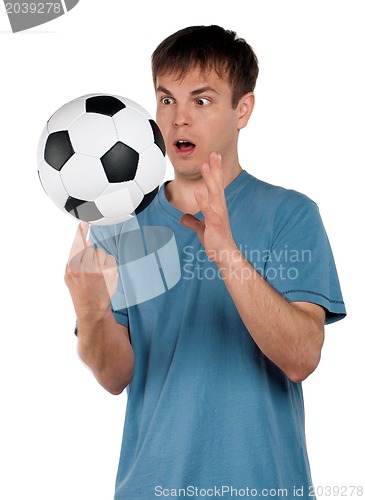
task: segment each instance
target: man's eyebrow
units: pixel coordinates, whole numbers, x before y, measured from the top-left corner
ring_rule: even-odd
[[[199,88],[191,92],[191,95],[194,96],[204,93],[208,91],[209,91],[213,92],[217,94],[218,93],[213,87],[209,86],[205,86],[200,88]]]
[[[167,89],[166,88],[162,86],[158,86],[156,90],[159,92],[165,93],[166,94],[172,96],[172,92]]]
[[[213,87],[209,86],[205,86],[192,91],[191,90],[191,95],[194,96],[199,95],[203,93],[208,91],[213,92],[217,94],[218,93]],[[160,86],[157,87],[157,92],[161,92],[167,95],[171,96],[173,95],[171,91],[170,91],[166,88],[160,85]]]

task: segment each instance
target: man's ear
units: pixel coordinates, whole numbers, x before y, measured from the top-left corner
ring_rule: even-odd
[[[238,126],[238,130],[243,128],[246,126],[254,108],[255,100],[254,92],[250,92],[241,97],[237,107]]]

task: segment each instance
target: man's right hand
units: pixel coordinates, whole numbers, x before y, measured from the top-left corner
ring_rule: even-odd
[[[65,272],[65,281],[70,292],[77,317],[81,320],[85,319],[97,321],[103,318],[110,307],[111,298],[115,292],[117,287],[118,277],[116,260],[113,256],[108,254],[101,249],[94,249],[92,241],[87,241],[87,237],[89,226],[87,222],[81,222],[78,227],[71,249]]]

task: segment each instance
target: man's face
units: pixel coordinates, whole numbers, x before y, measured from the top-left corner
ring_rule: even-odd
[[[239,121],[239,109],[232,109],[231,100],[231,89],[227,81],[221,78],[213,71],[206,73],[201,72],[200,68],[195,68],[188,72],[186,76],[178,80],[176,74],[165,74],[157,77],[156,85],[157,107],[156,119],[165,140],[168,155],[177,175],[181,174],[192,179],[199,178],[202,164],[207,161],[209,153],[213,151],[221,154],[225,168],[238,165],[237,148]]]

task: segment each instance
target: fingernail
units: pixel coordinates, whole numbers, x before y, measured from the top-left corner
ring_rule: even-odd
[[[84,221],[83,220],[80,224],[82,229],[85,229],[83,230],[87,229],[88,225],[88,223]]]

